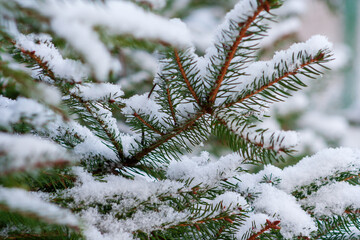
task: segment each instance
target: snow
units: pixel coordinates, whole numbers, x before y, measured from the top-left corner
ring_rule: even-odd
[[[313,156],[304,158],[295,165],[286,167],[282,170],[272,165],[266,165],[263,170],[255,174],[246,173],[239,176],[240,184],[240,188],[245,188],[255,189],[262,180],[264,176],[269,175],[280,178],[281,180],[277,187],[285,192],[290,193],[294,191],[298,187],[308,185],[315,182],[321,178],[323,179],[327,177],[332,176],[338,173],[349,171],[349,168],[354,169],[360,168],[360,151],[347,148],[339,148],[337,149],[327,149],[319,152]]]
[[[155,182],[151,182],[144,177],[138,176],[133,180],[124,178],[119,176],[111,175],[106,176],[99,181],[94,178],[90,173],[88,173],[83,169],[79,167],[75,167],[74,172],[78,177],[78,179],[75,187],[66,191],[64,194],[70,197],[74,197],[74,201],[78,203],[84,203],[88,204],[96,202],[99,203],[106,204],[106,200],[116,196],[122,196],[123,200],[117,206],[118,208],[129,209],[135,206],[141,202],[150,199],[155,202],[158,200],[150,198],[153,196],[168,193],[172,194],[177,193],[178,189],[182,188],[183,184],[173,181],[168,180]]]
[[[232,192],[226,192],[218,196],[213,200],[204,200],[209,204],[215,205],[221,204],[220,212],[226,210],[230,210],[232,211],[237,209],[240,207],[243,209],[247,207],[248,204],[247,203],[244,197],[239,194],[240,193]]]
[[[300,205],[296,201],[295,197],[291,196],[280,190],[274,187],[267,184],[263,184],[261,188],[261,193],[259,197],[254,201],[253,205],[257,211],[262,211],[270,215],[275,215],[281,222],[279,226],[282,226],[280,231],[285,238],[290,238],[294,235],[300,235],[309,236],[312,231],[316,231],[317,229],[314,221],[308,213],[302,209]]]
[[[83,65],[80,61],[76,61],[71,59],[64,59],[52,42],[52,38],[46,34],[31,34],[27,35],[19,34],[16,39],[16,46],[20,49],[30,52],[34,52],[35,55],[41,59],[43,63],[46,63],[50,70],[54,73],[56,77],[69,81],[80,82],[89,76],[89,71],[87,67]]]
[[[352,185],[346,182],[338,182],[322,187],[316,192],[302,202],[306,205],[315,205],[314,214],[319,217],[324,215],[329,216],[339,215],[343,215],[347,208],[354,209],[360,209],[360,186]]]
[[[5,172],[10,171],[14,171],[18,170],[22,171],[31,169],[35,167],[44,163],[53,163],[66,161],[67,162],[69,161],[69,157],[65,149],[58,145],[54,143],[44,139],[31,135],[13,135],[4,133],[0,133],[0,152],[6,154],[7,158],[4,162],[1,163],[1,170]]]
[[[146,93],[142,95],[135,95],[130,98],[123,101],[125,103],[125,107],[122,109],[122,113],[129,116],[133,115],[135,112],[140,115],[144,114],[151,117],[149,118],[157,121],[163,126],[167,127],[168,125],[165,120],[169,117],[166,113],[162,112],[161,107],[161,105],[156,102],[153,98],[154,97],[149,98],[147,93]]]
[[[230,178],[236,175],[239,166],[243,160],[239,155],[235,153],[224,156],[216,161],[210,159],[210,154],[206,152],[202,152],[199,157],[191,157],[183,156],[181,161],[172,161],[169,165],[167,171],[167,178],[174,180],[183,180],[192,179],[191,186],[195,186],[201,184],[208,186],[215,186],[223,179]]]
[[[108,83],[86,83],[84,84],[78,85],[74,88],[70,90],[71,93],[76,95],[82,98],[83,100],[88,101],[93,101],[111,99],[115,101],[119,97],[123,96],[124,92],[121,89],[119,85],[112,84]]]
[[[29,192],[22,189],[16,188],[5,188],[0,186],[0,203],[5,204],[9,209],[37,216],[46,222],[54,223],[63,225],[67,225],[73,227],[78,227],[79,223],[78,219],[67,209],[63,209],[54,204],[46,202],[37,197]]]
[[[36,7],[42,14],[51,18],[51,25],[54,31],[60,36],[64,38],[78,51],[82,54],[95,71],[96,77],[101,80],[105,80],[110,71],[117,71],[121,68],[119,61],[112,57],[104,44],[100,40],[98,35],[92,28],[96,26],[103,26],[111,35],[123,35],[130,34],[136,38],[167,42],[179,47],[191,46],[191,37],[185,25],[179,19],[167,19],[144,10],[140,7],[133,3],[129,2],[111,0],[103,3],[93,3],[81,0],[69,1],[62,1],[48,0]]]
[[[68,204],[71,209],[79,209],[76,215],[84,220],[84,235],[89,239],[133,239],[133,233],[137,231],[149,232],[168,228],[184,221],[195,221],[190,207],[180,212],[175,210],[166,198],[186,199],[186,191],[195,194],[193,187],[212,188],[224,192],[213,199],[202,198],[200,208],[205,210],[208,205],[221,205],[212,215],[228,210],[238,213],[240,209],[246,211],[249,217],[236,233],[239,239],[248,231],[259,231],[268,220],[280,220],[281,232],[285,238],[291,238],[295,235],[309,236],[316,228],[315,220],[303,206],[313,207],[316,216],[342,214],[347,207],[360,208],[360,188],[345,182],[332,182],[320,185],[327,179],[342,172],[358,173],[360,166],[360,150],[340,148],[321,151],[314,156],[305,158],[295,165],[282,169],[268,164],[258,173],[245,172],[244,160],[237,152],[216,159],[205,151],[199,156],[182,156],[179,161],[171,160],[168,166],[161,164],[161,171],[166,171],[167,181],[134,174],[133,180],[117,175],[94,176],[81,167],[72,168],[76,178],[75,187],[57,192],[66,199],[71,199]],[[169,20],[146,11],[131,2],[110,0],[101,2],[78,0],[46,0],[37,8],[50,19],[53,31],[72,45],[85,59],[95,72],[96,79],[105,80],[111,71],[120,71],[120,63],[111,54],[94,29],[101,26],[111,35],[130,35],[136,38],[163,41],[182,48],[191,46],[191,37],[185,25],[178,19]],[[65,122],[58,116],[37,102],[22,98],[15,101],[0,96],[0,126],[11,129],[12,124],[26,120],[30,121],[38,132],[53,139],[77,135],[79,142],[74,145],[72,153],[84,162],[103,158],[121,164],[120,158],[107,146],[106,137],[98,138],[89,129],[71,120]],[[110,110],[102,101],[113,100],[126,104],[121,113],[132,119],[134,114],[145,115],[165,129],[169,127],[170,118],[159,103],[158,86],[150,97],[146,94],[134,96],[127,100],[120,99],[124,94],[119,85],[103,83],[86,83],[72,88],[70,94],[89,103],[89,114],[106,124],[102,125],[109,130],[121,144],[125,157],[129,157],[136,149],[141,136],[133,133],[125,134],[120,132]],[[299,52],[309,59],[332,48],[326,37],[316,35],[305,43],[294,44],[289,50],[277,52],[272,60],[252,63],[247,69],[246,75],[230,79],[236,86],[228,93],[222,92],[214,107],[221,107],[225,100],[236,100],[245,92],[261,85],[264,79],[271,81],[282,76],[275,68],[290,72],[296,71],[303,66],[305,57],[299,57]],[[4,171],[23,168],[27,169],[47,161],[56,161],[62,156],[65,160],[68,154],[61,146],[33,135],[20,136],[0,133],[0,153],[4,152],[15,161],[5,161]],[[48,64],[57,77],[80,83],[90,74],[88,66],[78,61],[63,58],[47,35],[19,35],[17,41],[18,47],[35,54]],[[213,60],[218,63],[225,59],[215,46],[229,45],[238,34],[232,27],[245,22],[255,11],[260,0],[248,0],[239,2],[226,17],[224,23],[218,28],[215,40],[204,58],[197,57],[192,48],[188,51],[197,64],[203,81],[213,69],[205,67]],[[57,208],[40,200],[20,189],[7,189],[0,187],[0,201],[15,209],[32,213],[61,224],[77,225],[76,217],[69,217]],[[261,134],[252,130],[244,130],[233,124],[229,124],[236,134],[258,145],[278,151],[293,147],[297,144],[298,134],[291,131],[265,132]],[[314,117],[309,115],[302,119],[303,124],[334,138],[347,129],[344,122],[338,118],[328,121],[327,116],[317,116],[318,122],[326,122],[320,126],[313,123]],[[193,99],[175,99],[177,119],[182,121],[198,111]],[[144,61],[147,70],[122,79],[144,78],[155,72],[154,56],[138,51],[134,56],[135,61]],[[300,23],[295,19],[290,19],[271,37],[262,43],[269,46],[275,39],[292,31]],[[292,195],[294,191],[311,184],[319,185],[319,191],[307,195],[299,201]],[[297,104],[291,106],[292,110],[304,110],[307,106],[306,99],[299,97]],[[165,0],[145,0],[157,10],[165,6]],[[321,147],[314,135],[306,134],[314,147]],[[203,16],[212,21],[209,12],[197,12],[194,16]],[[133,215],[124,219],[118,216],[135,210]],[[111,211],[102,211],[101,206],[111,207]],[[241,43],[240,48],[246,49],[249,43]],[[186,4],[190,2],[178,0],[175,4]],[[206,45],[208,35],[203,37],[204,43],[197,43]],[[161,84],[160,78],[156,78],[154,83]],[[242,61],[241,56],[231,62]],[[258,26],[253,26],[251,30],[256,31]],[[235,185],[226,185],[225,180]],[[75,110],[84,111],[83,106]],[[224,32],[232,32],[228,37]],[[173,69],[164,74],[172,74]],[[172,63],[165,60],[164,64]]]
[[[196,9],[190,13],[190,15],[184,19],[190,30],[192,35],[193,41],[198,51],[205,52],[206,49],[211,46],[213,40],[214,32],[219,23],[219,17],[222,17],[223,13],[223,9],[219,8],[213,8],[209,7],[205,8]]]
[[[122,144],[123,152],[125,157],[131,156],[132,151],[137,150],[138,148],[138,144],[136,143],[141,141],[141,137],[140,135],[132,134],[121,134],[120,136]]]
[[[347,148],[339,148],[337,149],[329,149],[323,150],[311,157],[306,157],[296,164],[296,165],[284,168],[282,177],[282,182],[280,183],[280,187],[289,193],[297,186],[303,186],[308,185],[320,178],[325,178],[341,172],[346,172],[350,169],[360,169],[360,151]]]
[[[273,219],[273,217],[271,217],[268,215],[261,213],[251,213],[247,214],[248,218],[245,221],[238,229],[236,232],[236,239],[243,239],[244,234],[248,233],[249,231],[256,232],[256,233],[260,231],[262,229],[266,222],[266,220],[268,220],[272,221]]]
[[[188,212],[181,213],[175,212],[173,208],[166,206],[160,206],[154,211],[147,211],[137,210],[133,216],[123,220],[119,220],[115,217],[115,213],[111,213],[106,215],[101,214],[94,208],[82,211],[80,214],[85,220],[88,226],[86,231],[84,232],[87,239],[102,240],[123,239],[130,240],[135,239],[133,233],[138,230],[148,233],[157,229],[161,230],[160,226],[163,225],[162,227],[186,220]]]
[[[78,214],[87,224],[85,235],[90,239],[95,239],[96,235],[100,239],[117,239],[133,239],[132,232],[139,230],[149,232],[159,227],[163,224],[169,225],[184,221],[190,214],[188,211],[176,212],[172,207],[162,204],[155,210],[144,210],[140,204],[147,200],[150,203],[161,203],[157,196],[164,196],[168,195],[176,197],[180,190],[185,191],[187,190],[182,183],[168,180],[162,181],[150,181],[147,177],[135,176],[134,180],[124,178],[120,176],[110,175],[105,176],[101,179],[97,179],[79,167],[72,169],[77,176],[77,181],[74,188],[68,189],[63,192],[64,197],[73,198],[75,204],[79,204],[87,206],[94,204],[110,204],[113,210],[108,213],[100,213],[96,208],[86,207]],[[127,219],[121,220],[115,217],[117,212],[125,212],[130,210],[135,207],[138,208],[135,214]],[[110,201],[113,199],[121,199],[121,201]]]
[[[334,141],[341,139],[345,133],[349,131],[349,125],[347,121],[343,117],[334,115],[334,116],[329,115],[315,111],[310,111],[305,114],[304,113],[298,121],[300,126],[305,129],[313,129],[317,133],[325,137],[326,139]]]
[[[1,114],[0,122],[0,126],[8,128],[13,124],[21,122],[21,120],[30,121],[32,126],[38,127],[42,127],[48,123],[52,118],[52,113],[45,107],[39,103],[33,100],[20,97],[16,100],[12,100],[2,96],[0,96],[0,116]]]
[[[60,105],[62,96],[58,88],[55,87],[51,85],[48,85],[44,83],[38,83],[36,87],[36,90],[38,94],[36,98],[40,100],[49,105],[57,106]]]
[[[245,196],[249,194],[253,195],[255,198],[251,205],[255,213],[264,213],[280,220],[281,232],[286,238],[290,238],[294,235],[303,235],[308,236],[312,231],[316,231],[316,227],[314,221],[307,212],[302,209],[302,206],[314,207],[314,212],[318,217],[324,215],[330,216],[341,215],[348,207],[356,209],[360,207],[360,187],[344,182],[329,183],[321,187],[318,191],[306,196],[304,200],[296,200],[292,193],[302,186],[306,186],[312,184],[321,184],[324,180],[340,173],[352,171],[356,175],[360,166],[360,154],[359,150],[343,148],[337,149],[329,149],[321,151],[317,154],[311,157],[306,157],[294,166],[285,167],[283,170],[271,165],[266,165],[263,170],[255,174],[247,173],[243,173],[228,181],[237,186],[235,190]]]

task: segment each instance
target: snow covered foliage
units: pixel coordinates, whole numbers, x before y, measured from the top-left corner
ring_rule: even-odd
[[[274,131],[258,126],[272,103],[286,100],[294,92],[306,86],[302,79],[318,77],[331,59],[331,43],[323,36],[315,36],[306,42],[293,44],[288,50],[278,51],[270,61],[255,61],[257,49],[268,28],[267,22],[276,17],[271,13],[283,3],[279,0],[240,0],[228,14],[215,32],[214,40],[204,56],[198,55],[185,24],[178,20],[160,16],[162,9],[166,12],[166,1],[158,0],[137,1],[111,0],[100,1],[80,0],[22,0],[10,1],[0,0],[0,56],[0,237],[10,238],[131,239],[331,239],[337,237],[358,237],[360,201],[360,151],[351,149],[330,149],[303,159],[295,165],[281,169],[272,164],[285,161],[284,156],[291,154],[297,143],[298,133],[291,131]],[[136,79],[146,70],[154,71],[153,58],[160,58],[150,92],[131,92],[114,83],[120,79]],[[191,155],[190,151],[203,147],[213,135],[233,151],[221,157],[204,151],[198,156]],[[132,59],[143,64],[143,68],[129,73],[125,72]],[[162,51],[150,57],[146,52]]]

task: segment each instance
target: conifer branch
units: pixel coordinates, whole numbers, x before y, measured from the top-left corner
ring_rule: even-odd
[[[163,134],[162,138],[158,139],[144,148],[139,152],[135,154],[131,157],[126,159],[125,160],[123,164],[125,166],[134,166],[141,161],[142,158],[157,148],[170,140],[185,131],[192,127],[200,118],[204,116],[206,112],[202,111],[200,111],[191,119],[186,122],[182,125],[173,129],[167,133]]]
[[[228,125],[225,120],[220,118],[221,117],[215,116],[215,118],[217,121],[219,123],[224,126],[232,132],[237,136],[241,138],[247,142],[257,147],[268,150],[273,151],[275,151],[275,149],[274,146],[265,147],[265,145],[263,143],[259,142],[255,142],[249,139],[250,138],[246,136],[246,137],[237,133],[232,129],[229,128]],[[285,152],[287,150],[283,148],[279,148],[276,152],[277,153],[281,152]]]
[[[163,136],[164,134],[158,130],[153,126],[144,120],[140,115],[135,112],[134,113],[133,115],[142,123],[155,132],[160,135]]]
[[[324,58],[324,54],[322,53],[320,54],[314,58],[309,60],[308,62],[302,64],[297,68],[290,72],[287,72],[283,74],[283,75],[264,85],[260,88],[241,98],[233,102],[227,103],[224,108],[228,108],[238,103],[241,103],[246,100],[258,94],[272,86],[277,83],[281,81],[290,76],[296,75],[300,69],[302,69],[311,64],[319,61],[323,59]]]
[[[239,26],[241,29],[238,36],[234,42],[228,53],[226,57],[226,61],[223,65],[215,83],[215,85],[211,91],[208,100],[210,104],[214,103],[218,92],[221,86],[230,65],[234,57],[239,46],[243,39],[243,38],[247,37],[247,31],[262,11],[265,10],[265,6],[268,6],[269,3],[265,0],[265,2],[259,5],[257,9],[254,13],[253,16],[249,17],[245,23],[240,23]]]
[[[282,229],[277,225],[281,222],[280,221],[276,221],[272,222],[271,221],[267,219],[266,221],[266,225],[258,232],[249,237],[248,240],[256,240],[257,238],[258,237],[267,231],[273,229],[278,229],[276,230]]]
[[[101,128],[104,132],[110,141],[113,146],[114,146],[118,156],[120,159],[124,159],[124,155],[122,149],[122,147],[120,143],[111,132],[111,131],[103,120],[99,118],[95,112],[93,111],[89,105],[89,103],[85,101],[80,97],[75,94],[71,93],[69,95],[78,100],[79,104],[80,102],[82,106],[84,106],[87,111],[99,124]]]
[[[93,118],[97,121],[116,150],[117,154],[120,159],[124,159],[124,156],[120,142],[116,140],[116,139],[108,128],[104,121],[98,117],[88,104],[88,102],[84,101],[81,97],[76,95],[77,94],[72,93],[67,89],[66,88],[66,93],[78,100],[78,102],[84,106],[84,107]],[[33,52],[28,51],[21,48],[20,47],[20,51],[31,58],[32,59],[43,69],[50,78],[56,82],[57,82],[57,80],[54,73],[53,72],[48,66],[47,62],[43,62],[41,58],[40,58]]]
[[[358,175],[354,175],[346,178],[341,181],[347,181],[351,180],[355,178],[360,178],[360,174]]]
[[[55,80],[55,76],[54,74],[49,68],[46,62],[43,62],[41,58],[36,55],[34,51],[28,51],[22,48],[20,48],[20,51],[24,54],[28,56],[34,60],[35,60],[38,65],[45,71],[46,75],[50,77],[51,79]]]
[[[200,101],[196,93],[191,85],[191,84],[185,72],[183,65],[182,65],[180,57],[178,52],[177,49],[174,49],[175,57],[177,64],[179,68],[181,74],[186,84],[188,89],[196,101],[199,106],[201,105],[200,102]]]
[[[227,222],[231,224],[235,223],[233,222],[235,221],[230,218],[233,217],[237,216],[242,215],[241,213],[239,214],[233,214],[228,216],[224,216],[212,218],[208,218],[196,221],[197,222],[190,223],[186,223],[175,225],[168,228],[172,228],[183,227],[193,226],[200,230],[199,226],[197,225],[202,224],[203,224],[214,221],[218,221],[222,220]]]

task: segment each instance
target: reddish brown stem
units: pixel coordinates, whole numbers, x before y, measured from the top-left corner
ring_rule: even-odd
[[[277,225],[281,222],[280,221],[276,221],[272,222],[271,221],[267,219],[266,222],[265,227],[263,228],[258,232],[249,237],[248,240],[256,240],[257,238],[258,237],[267,231],[273,229],[282,229]]]
[[[290,76],[296,75],[300,69],[301,69],[313,63],[319,61],[322,57],[323,59],[323,55],[320,55],[316,58],[312,59],[308,62],[301,65],[297,68],[290,72],[288,72],[265,85],[248,95],[234,102],[231,102],[225,105],[225,109],[226,108],[233,106],[235,104],[240,103],[246,100],[263,91],[277,83],[282,80]]]
[[[184,227],[191,226],[195,226],[197,228],[196,226],[199,226],[197,225],[202,224],[213,221],[218,221],[223,220],[229,222],[231,224],[233,224],[233,220],[228,216],[222,216],[224,217],[210,218],[209,218],[201,220],[191,223],[186,223],[173,226],[169,227],[170,228]],[[231,216],[235,216],[240,215],[242,214],[234,214]]]
[[[160,135],[164,135],[163,133],[158,130],[150,124],[143,119],[140,115],[135,112],[134,113],[133,115],[141,122],[149,128],[155,132]]]
[[[229,51],[224,64],[221,69],[220,73],[215,83],[215,87],[212,90],[209,95],[209,101],[212,105],[214,103],[218,92],[230,65],[230,64],[234,57],[238,48],[238,47],[243,39],[243,38],[247,37],[247,31],[255,20],[264,9],[265,9],[266,2],[258,6],[258,7],[253,16],[249,17],[245,23],[243,23],[239,24],[239,27],[242,27],[237,38],[236,39],[233,44]]]
[[[348,181],[358,177],[360,178],[360,174],[358,175],[351,176],[347,178],[346,178],[343,180],[341,181]]]
[[[217,116],[215,117],[218,122],[219,123],[226,127],[237,136],[245,140],[245,141],[250,143],[258,147],[269,150],[274,150],[274,148],[273,146],[265,147],[263,143],[258,143],[251,140],[249,138],[242,135],[236,133],[236,132],[229,128],[225,120],[222,119]],[[283,152],[286,150],[282,148],[280,148],[276,151],[279,152]]]
[[[164,134],[161,138],[157,140],[152,144],[147,147],[146,147],[136,154],[130,158],[125,160],[124,165],[127,166],[133,166],[137,164],[142,158],[163,144],[167,142],[176,136],[192,127],[197,121],[198,120],[206,114],[203,110],[202,112],[200,112],[193,118],[180,127],[178,127],[169,132]]]
[[[46,72],[46,76],[47,74],[51,79],[55,80],[55,76],[53,72],[51,71],[47,65],[47,63],[42,61],[42,59],[36,55],[35,56],[35,51],[29,51],[22,48],[20,48],[20,51],[24,54],[35,60],[40,67]]]
[[[200,101],[196,93],[191,85],[189,80],[186,74],[182,64],[180,58],[178,51],[176,49],[174,50],[176,61],[177,63],[181,74],[191,94],[194,98],[200,107]]]

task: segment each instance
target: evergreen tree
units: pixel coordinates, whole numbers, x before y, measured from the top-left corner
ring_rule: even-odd
[[[305,158],[295,165],[281,169],[271,164],[284,161],[284,156],[291,154],[296,143],[296,132],[274,131],[258,127],[271,103],[285,100],[294,92],[306,86],[303,79],[318,77],[332,57],[331,45],[324,36],[315,36],[306,42],[294,44],[287,51],[278,51],[270,61],[256,61],[258,43],[266,34],[269,22],[275,19],[272,10],[281,6],[281,0],[240,0],[228,14],[216,32],[213,44],[202,57],[196,54],[186,25],[177,19],[169,19],[160,15],[170,11],[161,0],[132,1],[48,0],[0,0],[0,88],[0,236],[10,239],[247,239],[355,239],[360,237],[359,211],[360,207],[360,152],[352,149],[330,149]],[[124,92],[115,81],[125,73],[127,58],[118,57],[124,51],[129,55],[139,49],[149,52],[157,51],[161,59],[150,91],[140,95]],[[206,144],[211,135],[215,137],[234,152],[218,158],[205,151],[196,156],[187,153]],[[254,173],[252,166],[260,166],[263,170]],[[173,1],[170,6],[176,5],[181,1]]]

